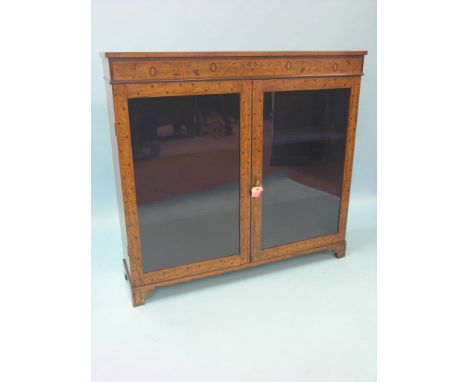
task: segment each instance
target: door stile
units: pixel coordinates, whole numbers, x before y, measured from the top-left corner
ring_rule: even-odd
[[[263,81],[258,80],[254,80],[252,88],[252,167],[251,188],[258,182],[262,185],[262,171],[263,149],[263,90]],[[261,238],[262,224],[261,220],[262,200],[262,194],[258,198],[251,198],[251,253],[252,261],[256,261],[260,258],[261,246]]]
[[[347,134],[345,153],[345,160],[343,172],[342,194],[341,198],[339,220],[339,226],[338,233],[341,240],[345,241],[347,219],[349,202],[352,173],[353,160],[354,156],[355,141],[357,121],[361,77],[354,77],[352,80],[348,117]]]
[[[128,251],[128,257],[130,261],[130,281],[132,286],[138,286],[142,284],[143,280],[142,261],[141,256],[140,239],[137,204],[135,190],[135,183],[134,176],[130,129],[128,110],[128,101],[126,89],[126,85],[113,85],[112,90],[114,107],[115,123],[115,133],[117,138],[118,148],[118,155],[119,161],[124,211],[128,248],[122,248]]]
[[[241,112],[240,121],[240,189],[240,247],[241,265],[250,262],[251,222],[251,207],[250,194],[251,166],[252,151],[251,147],[252,111],[252,81],[242,81],[241,87],[240,114]]]

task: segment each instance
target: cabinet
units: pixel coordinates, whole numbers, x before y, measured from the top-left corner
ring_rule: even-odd
[[[329,251],[340,257],[345,256],[345,237],[359,94],[365,51],[340,52],[241,52],[179,53],[106,53],[105,57],[116,180],[122,235],[127,256],[123,259],[125,275],[131,286],[134,307],[141,305],[155,287],[172,284],[246,268],[309,253]]]

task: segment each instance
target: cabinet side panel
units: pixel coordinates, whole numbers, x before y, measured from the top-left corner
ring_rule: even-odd
[[[112,86],[109,84],[107,75],[105,75],[106,79],[106,97],[109,122],[110,136],[114,173],[114,177],[117,200],[118,211],[120,231],[122,243],[122,249],[125,259],[129,264],[128,249],[128,244],[126,231],[126,227],[122,189],[122,185],[120,171],[120,167],[118,149],[118,145],[116,135],[114,110],[112,90]],[[108,73],[109,69],[107,59],[103,60],[104,73]]]

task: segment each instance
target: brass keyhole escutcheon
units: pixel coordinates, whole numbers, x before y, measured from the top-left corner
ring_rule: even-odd
[[[155,67],[153,66],[151,66],[149,70],[150,75],[153,77],[157,74],[157,71]]]
[[[285,67],[286,67],[287,70],[290,70],[292,65],[291,64],[290,62],[287,62]]]
[[[217,65],[214,63],[213,62],[210,66],[210,70],[213,72],[215,72],[217,69]]]
[[[338,67],[337,63],[334,63],[333,68],[334,71],[337,71]]]

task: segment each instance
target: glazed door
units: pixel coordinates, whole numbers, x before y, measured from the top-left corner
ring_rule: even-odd
[[[137,217],[129,235],[136,235],[133,248],[129,248],[133,259],[132,264],[141,264],[141,269],[131,269],[140,284],[186,277],[200,273],[214,271],[248,262],[250,255],[250,193],[251,163],[251,81],[229,81],[207,82],[192,82],[125,85],[128,115],[131,157],[130,166],[136,197],[133,205],[129,206]]]
[[[251,208],[252,212],[252,256],[255,261],[301,253],[344,240],[345,225],[351,172],[352,150],[359,84],[359,78],[334,78],[310,79],[294,79],[253,81],[253,103],[252,142],[253,147]]]

